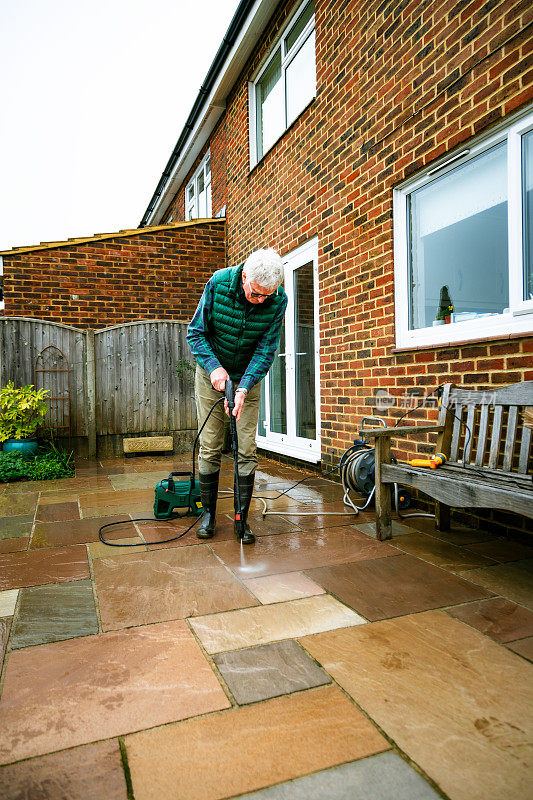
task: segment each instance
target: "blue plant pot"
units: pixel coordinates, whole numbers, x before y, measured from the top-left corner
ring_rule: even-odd
[[[38,443],[36,439],[6,439],[3,444],[3,452],[19,452],[26,456],[30,456],[35,455],[38,451]]]

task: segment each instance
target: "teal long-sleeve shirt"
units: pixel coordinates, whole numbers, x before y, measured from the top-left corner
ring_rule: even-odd
[[[204,291],[187,332],[187,339],[193,355],[200,366],[209,374],[214,370],[222,366],[214,352],[209,341],[208,334],[213,307],[214,286],[211,278],[206,285]],[[286,306],[286,302],[280,309],[268,331],[259,339],[252,357],[239,383],[239,387],[249,390],[263,379],[272,364],[279,340]]]

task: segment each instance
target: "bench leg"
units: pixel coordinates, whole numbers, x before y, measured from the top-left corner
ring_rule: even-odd
[[[442,531],[450,531],[450,508],[449,506],[437,501],[435,509],[435,526],[437,530]]]
[[[390,463],[390,439],[378,438],[376,441],[375,474],[375,497],[376,519],[376,536],[378,540],[386,540],[392,538],[391,484],[386,484],[381,481],[381,465]]]

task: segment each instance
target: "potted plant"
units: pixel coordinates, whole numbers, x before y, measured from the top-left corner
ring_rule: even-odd
[[[451,314],[453,313],[454,307],[449,292],[448,285],[441,286],[440,293],[439,305],[433,325],[439,325],[451,323]]]
[[[7,385],[0,390],[0,442],[4,442],[3,447],[4,452],[17,450],[27,455],[31,455],[37,452],[38,446],[35,436],[38,427],[42,422],[46,414],[48,407],[44,399],[49,390],[43,389],[36,390],[33,385],[16,388],[11,380]]]

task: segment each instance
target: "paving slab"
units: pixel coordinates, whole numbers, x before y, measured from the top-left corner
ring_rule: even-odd
[[[169,469],[143,473],[133,472],[129,474],[117,474],[110,476],[109,480],[115,490],[124,490],[151,489],[155,495],[155,487],[157,483],[163,479],[168,478]]]
[[[147,552],[147,547],[141,536],[129,538],[108,541],[115,541],[119,547],[112,544],[107,544],[100,541],[87,544],[88,551],[92,560],[103,558],[122,556],[137,552]]]
[[[365,624],[366,620],[329,595],[324,594],[303,599],[212,615],[192,618],[190,623],[208,654],[244,648],[340,627]]]
[[[41,550],[7,554],[2,557],[0,564],[0,590],[31,586],[90,578],[86,548],[82,544],[70,547],[52,548]]]
[[[103,629],[113,630],[129,626],[206,614],[257,605],[257,601],[212,554],[206,545],[195,546],[136,553],[99,559],[93,563],[94,576]]]
[[[20,536],[20,537],[0,539],[0,554],[25,551],[27,548],[30,540],[30,536]],[[31,533],[31,526],[30,524],[29,529],[28,533]]]
[[[18,537],[26,537],[31,534],[34,518],[34,513],[15,516],[1,517],[0,520],[0,540]]]
[[[0,617],[13,616],[15,609],[19,593],[19,589],[14,589],[0,592]]]
[[[280,698],[163,728],[126,737],[126,747],[136,800],[176,800],[181,797],[190,800],[218,800],[251,791],[335,765],[389,749],[389,745],[368,719],[335,687],[327,687]]]
[[[415,532],[410,534],[398,536],[393,544],[401,550],[430,563],[452,572],[458,572],[478,567],[489,566],[495,564],[495,560],[462,547],[457,546],[428,535],[419,532]]]
[[[80,506],[83,512],[88,508],[122,506],[129,504],[135,505],[151,503],[152,507],[154,500],[154,492],[147,489],[138,489],[140,490],[114,491],[99,492],[80,496]]]
[[[436,529],[434,519],[417,517],[409,520],[409,525],[416,529],[447,542],[461,546],[474,543],[485,542],[497,538],[496,535],[482,529],[476,529],[462,525],[455,524],[451,526],[449,531],[440,531]]]
[[[118,516],[124,519],[133,518],[142,518],[153,519],[153,502],[151,503],[132,503],[119,506],[104,506],[86,507],[82,508],[81,514],[82,518],[88,519],[105,516]]]
[[[399,555],[393,558],[381,558],[306,570],[306,574],[342,601],[368,619],[372,621],[485,598],[492,595],[488,591],[434,566],[409,555]]]
[[[15,649],[99,633],[92,584],[91,580],[81,580],[68,583],[56,584],[21,589],[19,606],[17,616],[14,622],[10,646]]]
[[[136,523],[136,527],[148,544],[150,550],[154,550],[193,545],[201,543],[196,534],[199,521],[195,525],[188,533],[172,542],[161,543],[165,540],[178,536],[193,524],[198,518],[188,516],[181,519],[176,519],[168,521],[157,520],[144,523]],[[226,540],[234,538],[233,523],[226,515],[217,515],[215,536],[217,540]]]
[[[299,571],[327,564],[332,564],[391,556],[398,557],[398,551],[388,544],[372,540],[352,528],[340,527],[332,530],[308,531],[295,531],[288,534],[278,534],[274,536],[264,536],[258,539],[253,546],[242,549],[237,539],[227,542],[212,542],[211,546],[214,552],[238,575],[243,578],[251,578],[280,573]]]
[[[417,533],[416,529],[406,524],[397,522],[396,520],[392,520],[392,537],[394,538],[408,534]],[[376,538],[376,529],[375,520],[371,522],[356,521],[353,523],[353,527],[369,536]]]
[[[39,496],[39,493],[28,490],[16,495],[8,495],[5,493],[0,499],[0,517],[15,517],[23,515],[30,516],[32,522]]]
[[[249,591],[253,593],[263,604],[292,600],[324,593],[324,589],[301,572],[293,572],[243,580],[243,583]]]
[[[529,660],[529,661],[533,661],[533,636],[517,641],[507,643],[507,647],[516,653]]]
[[[385,752],[284,783],[257,792],[241,795],[239,800],[437,800],[441,797],[419,774],[397,755],[391,752]]]
[[[116,736],[224,708],[230,705],[212,670],[184,621],[174,621],[12,651],[8,661],[0,707],[0,763],[4,764]]]
[[[519,604],[533,611],[533,559],[527,559],[521,561],[495,565],[490,567],[475,569],[460,573],[464,578],[491,591]]]
[[[527,609],[503,598],[493,598],[487,600],[456,606],[446,610],[450,615],[464,622],[500,642],[507,642],[533,635],[533,613]]]
[[[308,655],[294,640],[288,640],[262,646],[215,655],[214,660],[237,703],[242,705],[330,683],[331,679]]]
[[[533,765],[533,720],[531,715],[533,688],[531,665],[492,640],[441,611],[429,612],[315,635],[300,640],[305,648],[353,698],[380,728],[453,800],[521,800],[530,795]]]
[[[37,549],[95,542],[99,540],[98,530],[104,524],[125,520],[125,516],[107,516],[105,517],[96,517],[89,519],[76,519],[62,522],[36,523],[31,540],[30,549]],[[127,538],[136,535],[136,529],[129,519],[122,524],[105,530],[106,538],[113,539]]]
[[[61,502],[59,503],[49,503],[39,504],[37,508],[36,521],[45,522],[55,522],[59,521],[79,519],[80,516],[78,502]]]
[[[0,618],[0,670],[1,670],[3,663],[4,656],[9,636],[12,619],[8,617],[3,617],[5,618]]]
[[[468,545],[467,549],[473,553],[480,554],[499,562],[503,563],[520,560],[528,558],[533,558],[533,546],[507,539],[496,539],[491,541]]]
[[[127,788],[123,770],[119,745],[117,739],[83,746],[61,752],[27,760],[16,764],[0,767],[0,795],[3,800],[128,800]]]

